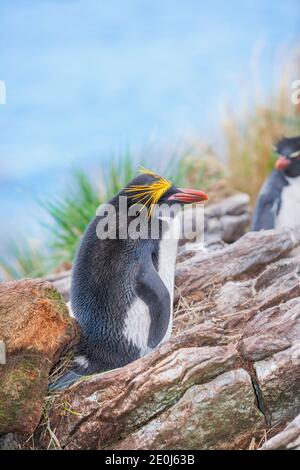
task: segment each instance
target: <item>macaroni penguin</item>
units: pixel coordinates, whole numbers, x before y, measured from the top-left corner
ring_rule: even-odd
[[[51,385],[54,390],[66,387],[82,376],[119,368],[151,352],[170,337],[172,326],[174,275],[178,237],[173,235],[181,223],[181,216],[169,216],[173,206],[206,201],[208,197],[204,192],[191,189],[180,189],[164,178],[151,171],[142,169],[140,174],[114,197],[104,205],[87,227],[79,246],[72,271],[71,292],[71,310],[81,329],[81,339],[77,349],[74,368]],[[146,228],[146,236],[141,237],[130,236],[129,229],[143,213],[142,220]],[[109,237],[100,232],[99,227],[105,225],[109,207],[117,218],[109,217]],[[158,236],[152,237],[150,220],[157,221]],[[127,236],[121,238],[121,231],[125,226]],[[126,202],[126,212],[121,206],[122,197]],[[170,210],[164,212],[162,206]]]

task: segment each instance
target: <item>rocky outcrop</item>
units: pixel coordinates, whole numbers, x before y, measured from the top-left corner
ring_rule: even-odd
[[[71,280],[71,269],[69,270],[64,271],[57,273],[52,274],[48,276],[47,276],[46,280],[50,282],[58,291],[62,296],[66,302],[68,301],[70,296]]]
[[[113,444],[112,449],[225,449],[242,446],[250,440],[254,432],[262,428],[264,424],[263,419],[255,405],[250,375],[243,369],[236,369],[218,376],[207,384],[195,385],[191,386],[175,404],[137,431],[128,436],[119,443]],[[232,403],[239,404],[232,410]]]
[[[244,193],[238,193],[226,198],[219,202],[205,208],[205,232],[207,241],[220,239],[227,243],[231,243],[235,241],[245,234],[246,231],[250,224],[251,219],[250,200],[249,195]]]
[[[34,280],[25,280],[0,284],[0,338],[6,350],[2,346],[2,359],[0,367],[0,435],[7,433],[17,433],[25,437],[31,434],[36,428],[41,418],[44,399],[47,394],[48,378],[49,372],[64,350],[72,346],[78,336],[78,329],[73,321],[69,316],[66,306],[60,295],[49,282]]]
[[[298,415],[293,421],[286,426],[284,430],[276,435],[265,443],[261,448],[263,450],[300,450],[300,415]]]
[[[173,334],[170,341],[151,354],[121,369],[86,378],[69,389],[52,397],[53,404],[48,416],[48,425],[39,429],[39,444],[45,448],[59,447],[69,449],[224,449],[257,448],[267,432],[269,436],[300,412],[300,281],[300,230],[287,230],[249,233],[233,244],[213,251],[185,250],[182,254],[176,270],[175,320]]]
[[[8,433],[0,437],[0,450],[19,450],[20,447],[17,436],[12,433]]]

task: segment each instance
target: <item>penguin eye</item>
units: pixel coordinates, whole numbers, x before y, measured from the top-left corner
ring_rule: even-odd
[[[294,152],[289,155],[290,158],[295,158],[299,156],[300,156],[300,150],[298,150]]]

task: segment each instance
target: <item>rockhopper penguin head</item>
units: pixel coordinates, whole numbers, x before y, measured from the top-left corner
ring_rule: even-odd
[[[208,196],[202,191],[188,188],[178,188],[170,181],[149,170],[142,168],[140,169],[141,174],[132,180],[118,195],[127,196],[127,202],[128,206],[139,204],[147,208],[148,216],[151,216],[155,205],[159,206],[163,204],[170,206],[177,204],[182,205],[203,202],[208,200]]]
[[[296,137],[284,138],[279,141],[276,145],[275,150],[279,156],[276,162],[275,166],[276,170],[281,171],[288,177],[295,177],[300,176],[300,136]]]

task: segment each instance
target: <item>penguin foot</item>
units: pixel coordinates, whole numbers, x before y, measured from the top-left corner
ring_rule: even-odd
[[[51,392],[55,392],[66,388],[70,386],[81,378],[84,375],[79,373],[74,370],[75,371],[70,371],[68,372],[58,379],[51,384],[50,384],[48,388]]]
[[[74,358],[74,369],[67,372],[59,378],[49,385],[49,391],[57,391],[66,388],[70,386],[77,381],[86,376],[92,373],[90,367],[89,360],[85,356],[81,355]]]

